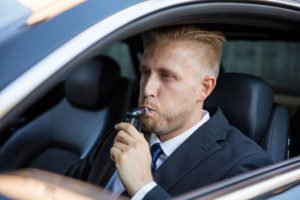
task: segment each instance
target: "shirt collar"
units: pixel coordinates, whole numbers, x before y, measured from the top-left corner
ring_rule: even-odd
[[[150,139],[150,146],[151,146],[156,143],[160,143],[161,145],[161,147],[165,155],[168,157],[190,136],[201,126],[210,119],[210,116],[208,111],[204,110],[202,110],[202,119],[192,127],[186,131],[179,135],[166,141],[162,142],[160,140],[157,136],[157,135],[152,133]]]

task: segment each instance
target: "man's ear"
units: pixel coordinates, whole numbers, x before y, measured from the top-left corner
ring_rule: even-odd
[[[216,85],[216,81],[217,83],[216,77],[215,77],[211,75],[207,75],[201,80],[201,84],[200,91],[198,97],[198,101],[203,102],[204,102],[204,101],[211,93],[215,87]]]

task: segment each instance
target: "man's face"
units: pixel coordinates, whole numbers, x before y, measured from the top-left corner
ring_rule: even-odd
[[[200,46],[188,41],[175,41],[165,40],[163,41],[150,44],[145,50],[143,58],[140,67],[141,76],[140,87],[139,106],[148,108],[148,111],[142,119],[144,130],[154,133],[159,134],[161,138],[169,139],[177,135],[191,127],[201,119],[201,111],[204,99],[200,97],[203,85],[202,83],[205,71],[201,64],[205,63],[205,49]]]

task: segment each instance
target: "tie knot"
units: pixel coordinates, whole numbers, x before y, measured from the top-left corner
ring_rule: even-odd
[[[150,149],[152,157],[152,160],[151,169],[153,173],[156,169],[156,162],[159,157],[163,152],[159,143],[156,143],[152,145]]]

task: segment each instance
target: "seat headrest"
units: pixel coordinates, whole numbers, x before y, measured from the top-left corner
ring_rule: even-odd
[[[215,105],[220,107],[231,124],[239,129],[251,138],[258,142],[261,139],[267,128],[268,124],[269,117],[270,117],[274,99],[272,89],[266,82],[259,78],[254,76],[250,75],[235,73],[224,73],[219,76],[217,81],[217,85],[213,92],[206,100],[205,105]]]
[[[70,75],[67,79],[65,85],[65,93],[67,98],[70,103],[78,107],[86,109],[98,109],[104,106],[108,101],[117,83],[120,78],[120,69],[118,64],[112,59],[108,57],[104,56],[98,56],[83,64],[77,69],[73,72]]]

